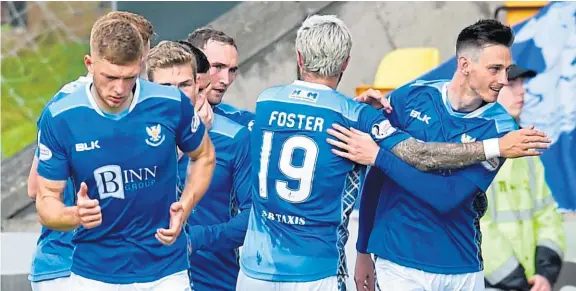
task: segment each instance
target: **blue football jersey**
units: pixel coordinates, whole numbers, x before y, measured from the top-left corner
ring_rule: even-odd
[[[274,87],[266,90],[257,98],[256,117],[251,137],[252,155],[252,173],[254,189],[253,206],[241,258],[241,269],[247,276],[262,280],[300,282],[313,281],[328,277],[346,274],[346,263],[344,249],[348,236],[347,225],[349,216],[359,191],[363,168],[332,153],[332,147],[325,141],[329,136],[325,131],[334,124],[339,124],[347,128],[352,127],[371,134],[381,147],[389,150],[408,137],[405,133],[395,130],[382,113],[365,104],[359,103],[324,85],[296,81],[290,85]]]
[[[255,114],[249,111],[240,109],[228,104],[221,103],[213,107],[214,113],[224,116],[232,120],[241,125],[246,126],[251,131],[255,118]]]
[[[116,284],[154,281],[171,274],[187,269],[186,248],[186,238],[182,235],[170,246],[164,246],[155,237],[156,229],[169,227],[169,206],[177,200],[177,146],[184,152],[193,151],[200,145],[205,131],[188,98],[176,88],[155,84],[138,78],[136,84],[132,104],[125,112],[115,115],[102,113],[90,91],[92,83],[50,105],[41,123],[39,137],[39,175],[49,180],[65,180],[70,177],[76,193],[82,181],[88,185],[88,197],[99,200],[102,211],[102,224],[94,229],[77,228],[73,241],[76,246],[73,256],[72,272],[89,279]]]
[[[464,199],[461,205],[443,214],[409,193],[400,185],[385,175],[374,180],[380,181],[382,186],[372,190],[366,185],[362,198],[377,197],[365,191],[374,191],[381,192],[377,201],[362,203],[360,215],[367,211],[364,207],[377,207],[375,219],[368,241],[368,252],[400,265],[432,273],[455,274],[478,272],[482,270],[481,241],[479,221],[486,211],[487,201],[484,192],[491,183],[504,160],[497,158],[458,170],[446,171],[438,171],[437,175],[461,177],[473,182],[479,190]],[[389,118],[394,126],[425,142],[440,142],[465,143],[501,137],[510,131],[518,128],[513,119],[499,103],[489,103],[470,113],[461,113],[454,111],[446,95],[448,80],[440,81],[416,81],[396,90],[391,94],[390,101],[394,109]],[[424,186],[433,182],[419,181]],[[432,196],[441,194],[430,192]],[[359,233],[359,244],[362,239]]]
[[[73,231],[67,232],[56,231],[42,226],[40,236],[37,242],[37,247],[33,259],[30,272],[28,279],[33,282],[45,281],[63,277],[68,277],[70,274],[70,269],[72,262],[72,255],[74,248],[72,241]],[[91,81],[91,78],[82,76],[78,79],[63,86],[59,91],[46,105],[41,113],[37,123],[39,129],[42,117],[45,113],[51,104],[60,100]],[[72,183],[68,182],[66,186],[63,195],[63,201],[65,205],[70,206],[75,205],[75,194]],[[36,150],[35,154],[37,158],[40,151]]]
[[[219,114],[215,114],[213,124],[209,131],[209,135],[215,148],[216,156],[216,165],[211,183],[205,195],[195,208],[188,220],[188,234],[193,252],[190,257],[190,267],[189,272],[195,291],[222,290],[235,290],[237,277],[239,269],[238,258],[238,249],[244,241],[251,204],[252,186],[250,178],[251,165],[250,160],[250,134],[247,128]],[[189,156],[183,156],[179,162],[179,168],[180,176],[185,178],[189,162]],[[182,178],[181,189],[183,189],[185,180]]]

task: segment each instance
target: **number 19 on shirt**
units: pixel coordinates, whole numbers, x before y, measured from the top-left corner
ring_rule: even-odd
[[[283,199],[291,203],[299,203],[303,202],[310,196],[312,188],[312,183],[318,157],[318,146],[314,140],[308,137],[300,135],[295,135],[287,138],[282,145],[279,159],[278,168],[282,175],[289,179],[300,181],[298,189],[290,189],[288,185],[288,181],[282,180],[276,180],[275,186],[277,194]],[[263,198],[268,198],[267,182],[269,170],[270,158],[274,133],[269,131],[264,131],[260,160],[259,185],[259,195]],[[293,165],[293,157],[296,149],[300,149],[304,151],[303,161],[301,167],[297,167]]]

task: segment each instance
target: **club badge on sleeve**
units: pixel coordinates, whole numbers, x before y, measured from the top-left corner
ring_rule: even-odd
[[[198,115],[194,115],[193,118],[191,126],[191,132],[194,133],[197,131],[200,124],[200,117],[199,119]]]
[[[389,120],[384,120],[377,124],[374,124],[371,130],[371,133],[374,138],[379,139],[383,139],[389,136],[395,132],[397,130],[390,124]]]

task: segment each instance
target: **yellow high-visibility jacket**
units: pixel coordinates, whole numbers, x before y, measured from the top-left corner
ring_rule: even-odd
[[[505,290],[530,290],[527,280],[536,274],[544,275],[553,286],[559,275],[563,257],[567,247],[566,242],[562,216],[557,210],[557,206],[545,181],[543,165],[537,156],[528,158],[510,159],[505,162],[487,192],[488,202],[488,211],[481,220],[482,242],[482,254],[484,261],[484,273],[486,280],[486,287],[490,287]]]

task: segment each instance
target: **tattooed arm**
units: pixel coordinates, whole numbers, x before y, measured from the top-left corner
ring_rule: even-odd
[[[395,145],[391,151],[399,158],[422,171],[427,171],[439,169],[454,169],[461,168],[481,162],[486,160],[483,142],[463,143],[428,143],[420,142],[413,138],[409,138]]]
[[[412,93],[413,86],[405,86],[394,91],[389,100],[380,93],[374,90],[369,90],[354,99],[358,101],[365,102],[377,108],[383,107],[387,114],[388,121],[382,121],[373,110],[364,108],[359,116],[359,121],[354,127],[360,129],[360,131],[333,126],[340,135],[335,135],[333,129],[327,132],[339,139],[341,143],[328,142],[344,151],[337,151],[334,153],[361,164],[373,165],[380,148],[371,140],[377,140],[380,134],[380,146],[390,151],[399,158],[411,165],[423,171],[442,169],[454,169],[466,167],[494,157],[515,158],[519,157],[540,155],[542,153],[533,149],[547,149],[550,142],[544,133],[537,131],[532,127],[513,131],[500,138],[482,142],[466,143],[424,143],[406,135],[402,138],[396,137],[401,134],[395,128],[402,129],[410,119],[411,110],[406,108],[406,103],[415,100],[424,100],[428,98],[428,92]],[[361,137],[362,131],[372,133],[373,137]],[[392,137],[390,141],[382,141],[382,138],[388,136]]]
[[[391,140],[393,145],[389,147],[390,151],[399,158],[422,171],[428,171],[438,169],[454,169],[466,167],[486,160],[486,156],[491,157],[515,158],[526,156],[536,156],[542,153],[532,149],[546,149],[550,141],[542,133],[530,128],[513,131],[498,139],[491,139],[483,142],[463,143],[437,143],[433,142],[427,143],[421,142],[411,137],[403,138],[398,142],[394,142],[394,134]],[[338,140],[328,138],[327,142],[339,149],[332,149],[333,153],[337,155],[363,165],[374,165],[381,146],[376,143],[371,135],[352,128],[348,129],[336,124],[326,132]]]
[[[413,138],[409,138],[399,143],[391,150],[396,156],[415,167],[423,171],[442,169],[456,169],[466,167],[487,160],[487,156],[492,157],[515,158],[527,156],[536,156],[541,155],[542,151],[536,151],[536,149],[543,150],[548,148],[550,141],[543,132],[539,132],[531,127],[510,132],[501,138],[488,140],[483,142],[461,143],[437,143],[433,142],[427,143],[420,142]],[[491,148],[484,148],[488,144]]]

